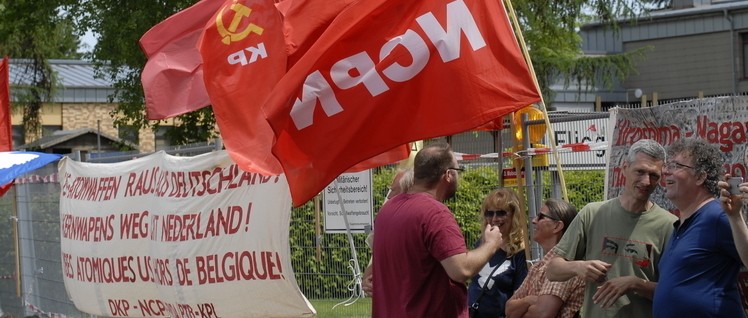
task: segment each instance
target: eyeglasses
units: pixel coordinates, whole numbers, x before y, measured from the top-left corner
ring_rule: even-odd
[[[537,220],[539,221],[545,218],[550,219],[556,221],[561,221],[558,218],[542,213],[539,212],[537,215]]]
[[[460,172],[464,172],[465,170],[464,168],[460,167],[450,167],[446,169],[449,170],[454,170]]]
[[[494,217],[494,216],[501,217],[506,217],[508,213],[507,211],[503,210],[491,211],[493,210],[488,210],[484,212],[484,217],[488,219],[490,219]]]
[[[687,165],[674,161],[669,161],[664,164],[664,167],[668,169],[669,170],[674,170],[686,168],[695,169],[694,167]]]

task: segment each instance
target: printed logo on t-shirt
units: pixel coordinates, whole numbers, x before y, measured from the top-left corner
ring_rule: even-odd
[[[488,275],[491,275],[491,273],[496,266],[490,266],[490,261],[482,268],[478,275],[479,275],[478,282],[480,286],[484,286],[486,280]],[[512,262],[508,259],[502,263],[496,265],[500,267],[493,273],[492,277],[495,277],[508,270]],[[494,279],[491,279],[486,288],[491,289],[495,281]]]
[[[653,246],[651,243],[637,241],[624,238],[610,237],[604,237],[602,246],[601,255],[621,257],[624,257],[632,259],[634,263],[641,267],[646,267],[650,266],[651,262]]]

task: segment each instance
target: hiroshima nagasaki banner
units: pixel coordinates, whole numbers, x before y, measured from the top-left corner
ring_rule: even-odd
[[[229,317],[305,317],[314,315],[313,309],[298,287],[290,262],[289,231],[291,200],[285,176],[265,176],[240,170],[224,150],[193,157],[177,157],[161,152],[142,158],[114,164],[94,164],[77,162],[65,157],[60,164],[61,193],[60,197],[61,251],[64,281],[69,296],[79,310],[99,316],[130,317],[161,316],[198,318]]]
[[[609,126],[614,127],[612,134],[606,137],[610,142],[608,164],[606,175],[606,190],[607,198],[617,197],[623,190],[625,179],[622,173],[622,166],[629,147],[635,142],[641,139],[654,139],[666,148],[679,138],[701,138],[716,146],[723,154],[724,163],[723,170],[734,176],[748,177],[748,96],[706,98],[672,103],[649,108],[629,109],[616,108],[611,110]],[[651,200],[671,212],[679,214],[677,208],[665,197],[664,186],[664,178],[660,178],[660,185],[651,196]],[[739,275],[737,284],[742,296],[741,300],[744,310],[748,316],[748,269],[744,266]]]
[[[721,97],[698,99],[672,103],[647,108],[631,109],[613,108],[611,113],[609,126],[615,127],[607,138],[610,142],[608,164],[606,176],[606,189],[607,199],[616,197],[622,192],[625,181],[621,169],[629,147],[639,139],[654,139],[666,148],[679,138],[701,138],[718,147],[723,154],[724,163],[723,170],[734,176],[748,177],[748,136],[748,96]],[[660,178],[660,185],[652,195],[652,200],[667,210],[677,213],[675,206],[664,196],[664,178]]]

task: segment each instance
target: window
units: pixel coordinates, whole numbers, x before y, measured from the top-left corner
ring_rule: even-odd
[[[62,126],[58,125],[43,125],[42,128],[42,136],[44,137],[53,135],[55,132],[60,131],[62,130]]]
[[[128,141],[136,145],[140,144],[139,143],[139,133],[138,129],[133,126],[128,125],[118,126],[118,137],[124,141]]]
[[[748,79],[748,33],[741,33],[740,36],[741,40],[742,54],[742,59],[741,61],[742,65],[742,78],[747,79]]]
[[[167,148],[172,145],[167,137],[166,132],[172,127],[164,126],[159,126],[157,130],[155,132],[155,151],[164,150]]]
[[[13,142],[12,149],[16,149],[20,146],[25,144],[25,135],[24,130],[22,125],[13,125],[12,128],[12,138]]]

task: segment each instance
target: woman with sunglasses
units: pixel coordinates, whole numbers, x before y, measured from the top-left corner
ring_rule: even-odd
[[[545,273],[546,266],[550,259],[556,256],[551,250],[558,243],[568,227],[577,214],[576,207],[564,201],[556,199],[548,199],[540,209],[536,217],[532,222],[534,227],[533,238],[547,253],[544,258],[532,267],[525,281],[507,303],[506,316],[510,318],[541,317],[555,317],[570,318],[576,316],[582,305],[584,298],[585,281],[578,277],[562,282],[552,282],[547,279]]]
[[[468,288],[468,303],[472,317],[504,317],[506,301],[511,297],[516,289],[521,285],[527,274],[526,258],[524,253],[525,243],[523,239],[525,235],[526,213],[520,210],[518,195],[511,189],[503,188],[492,191],[484,200],[480,210],[480,216],[483,221],[482,225],[483,229],[488,225],[495,226],[499,228],[504,239],[500,249],[493,255],[489,261],[471,281]],[[479,246],[480,240],[474,245]]]

